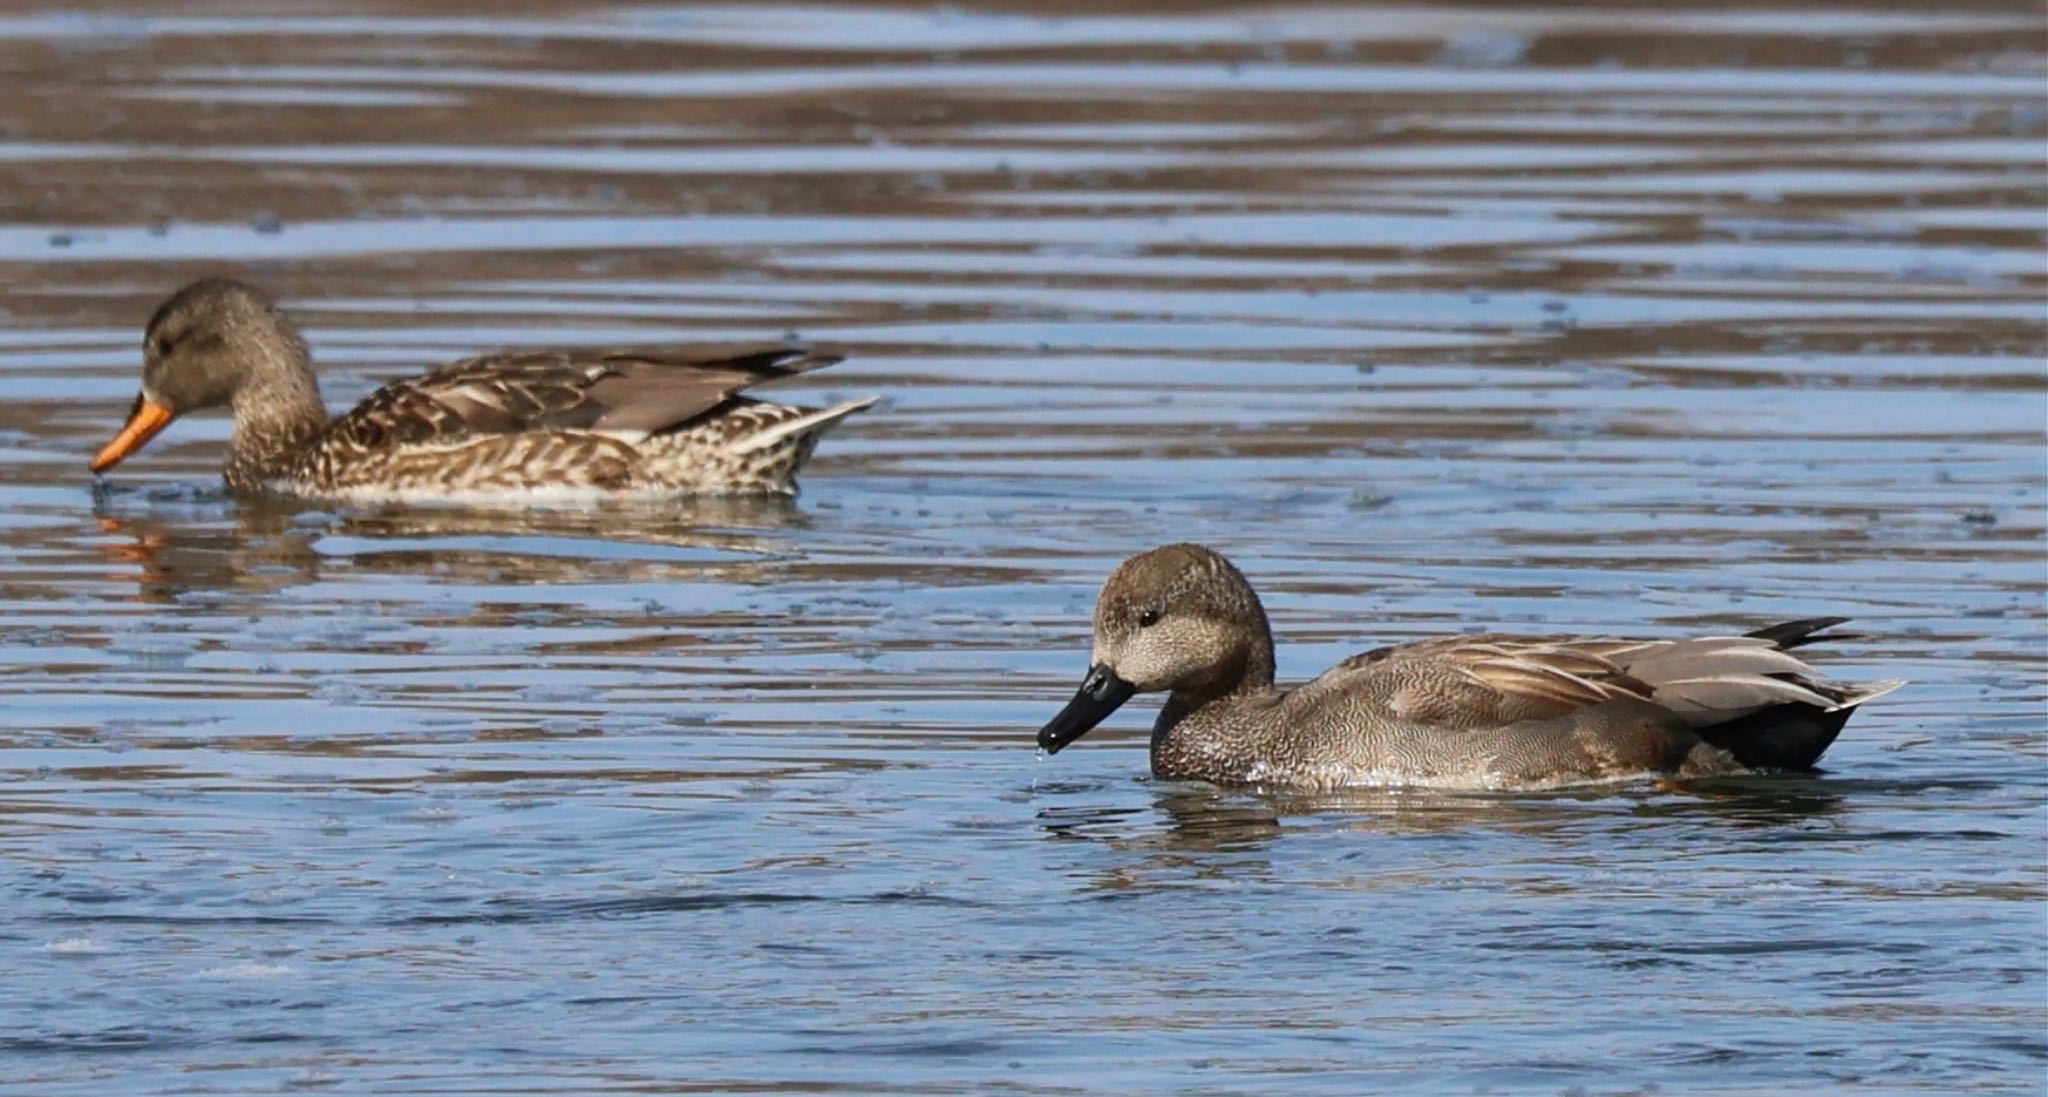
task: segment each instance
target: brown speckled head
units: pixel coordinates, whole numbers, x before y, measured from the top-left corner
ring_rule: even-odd
[[[151,318],[144,335],[143,397],[177,414],[228,404],[247,381],[274,381],[279,374],[304,373],[308,368],[308,353],[303,339],[267,296],[252,286],[228,279],[212,278],[191,283],[169,298]]]
[[[246,451],[257,436],[294,439],[317,429],[325,417],[304,340],[262,292],[234,280],[214,278],[194,282],[167,299],[151,318],[144,334],[144,367],[140,390],[125,426],[89,463],[95,473],[106,471],[136,451],[179,416],[192,411],[234,404],[240,445]]]
[[[1128,559],[1111,574],[1098,599],[1094,617],[1094,643],[1089,674],[1070,704],[1038,733],[1040,748],[1055,753],[1083,735],[1135,693],[1170,691],[1183,709],[1220,697],[1271,687],[1273,680],[1272,640],[1265,612],[1249,583],[1228,560],[1204,546],[1183,543],[1164,546]]]

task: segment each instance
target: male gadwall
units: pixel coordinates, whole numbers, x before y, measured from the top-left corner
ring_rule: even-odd
[[[1849,686],[1832,683],[1785,650],[1822,639],[1814,634],[1845,619],[1823,618],[1780,624],[1741,636],[1648,640],[1479,634],[1422,641],[1363,652],[1298,688],[1275,687],[1273,645],[1266,612],[1247,580],[1226,558],[1202,546],[1176,543],[1128,559],[1107,580],[1095,609],[1092,666],[1076,697],[1037,735],[1041,749],[1055,753],[1087,733],[1136,692],[1169,692],[1151,736],[1151,768],[1159,778],[1317,790],[1373,784],[1460,788],[1529,788],[1657,775],[1691,777],[1812,768],[1856,706],[1904,685],[1900,680]]]
[[[739,396],[748,387],[829,366],[841,359],[785,346],[732,352],[686,350],[529,350],[470,357],[385,386],[336,419],[328,419],[303,336],[261,291],[230,279],[205,279],[181,288],[156,311],[145,332],[142,387],[125,428],[91,461],[92,472],[103,473],[137,450],[181,413],[227,405],[235,418],[223,476],[230,489],[362,501],[389,500],[505,502],[627,494],[794,493],[794,477],[826,428],[875,402],[871,397],[816,411]]]

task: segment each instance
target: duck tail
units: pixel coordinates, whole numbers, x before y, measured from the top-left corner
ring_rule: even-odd
[[[820,410],[806,412],[774,423],[759,431],[736,441],[733,448],[737,453],[749,453],[772,447],[793,437],[812,443],[828,429],[845,418],[875,404],[880,398],[871,396]]]
[[[1906,685],[1902,679],[1858,684],[1830,682],[1797,663],[1773,668],[1759,664],[1752,675],[1739,676],[1747,692],[1774,695],[1777,703],[1755,708],[1733,719],[1692,728],[1704,741],[1728,751],[1745,767],[1755,770],[1810,771],[1835,740],[1855,708]],[[1824,641],[1856,638],[1849,634],[1824,632],[1848,620],[1840,617],[1816,617],[1777,624],[1748,633],[1746,639],[1767,641],[1777,652]],[[1749,660],[1768,658],[1783,663],[1791,657],[1751,654]],[[1678,683],[1698,689],[1699,683]]]

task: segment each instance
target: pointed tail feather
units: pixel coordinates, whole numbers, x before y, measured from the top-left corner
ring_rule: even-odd
[[[651,367],[689,372],[709,370],[755,375],[740,387],[793,377],[844,362],[844,355],[816,351],[801,345],[762,346],[730,344],[693,344],[683,347],[621,348],[597,352],[603,361],[623,370]]]
[[[804,348],[793,348],[776,356],[777,360],[765,363],[774,369],[778,376],[795,376],[841,363],[845,360],[843,355],[810,351]],[[790,352],[799,356],[792,359],[784,356]]]
[[[736,442],[733,447],[736,452],[747,453],[775,445],[792,436],[821,434],[839,421],[876,403],[880,397],[866,397],[784,420]]]
[[[1908,684],[1907,679],[1890,679],[1852,685],[1836,685],[1841,694],[1829,711],[1851,710],[1867,702],[1886,695]]]
[[[1859,639],[1859,634],[1833,634],[1821,636],[1815,634],[1848,622],[1848,617],[1817,617],[1786,622],[1750,632],[1744,635],[1750,638],[1767,640],[1781,650],[1799,647],[1807,644],[1825,641]]]

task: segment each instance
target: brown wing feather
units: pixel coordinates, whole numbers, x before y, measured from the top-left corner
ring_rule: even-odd
[[[1343,687],[1380,703],[1402,718],[1452,727],[1483,726],[1556,716],[1610,700],[1635,697],[1662,705],[1695,726],[1708,726],[1776,705],[1798,703],[1826,708],[1843,703],[1849,693],[1779,646],[1809,642],[1809,629],[1781,626],[1750,635],[1657,641],[1488,634],[1437,639],[1371,651],[1342,662],[1333,673],[1345,676]]]
[[[781,348],[654,350],[548,350],[509,352],[460,360],[378,389],[329,427],[337,440],[365,449],[452,442],[468,436],[543,431],[592,431],[652,433],[679,426],[715,408],[750,386],[827,366],[841,359],[788,347]]]
[[[1374,700],[1399,718],[1448,727],[1494,726],[1561,715],[1578,708],[1621,697],[1647,697],[1650,689],[1591,647],[1564,639],[1485,634],[1431,640],[1368,652],[1341,663],[1332,674],[1343,678],[1343,688]]]

